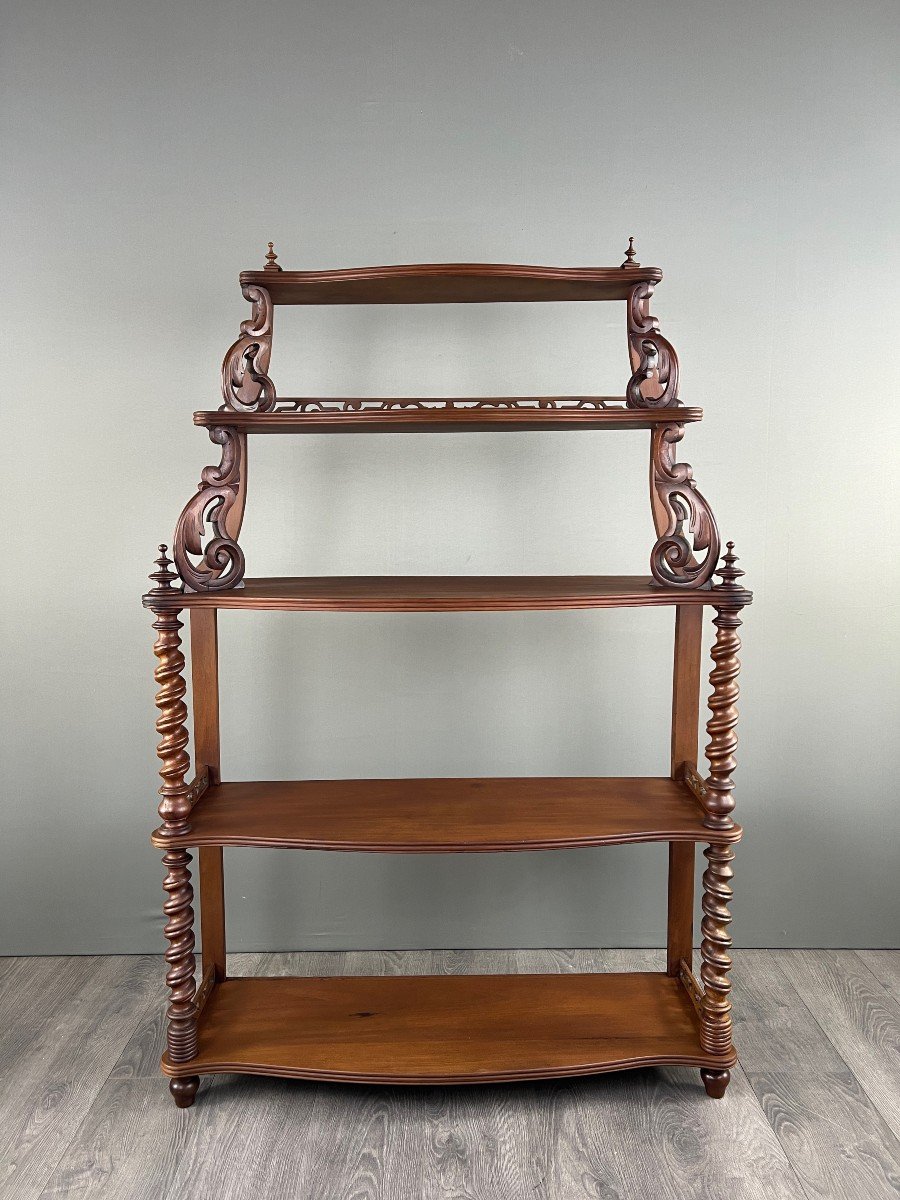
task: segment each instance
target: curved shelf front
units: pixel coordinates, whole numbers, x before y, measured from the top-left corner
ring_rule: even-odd
[[[703,826],[704,810],[686,784],[670,778],[527,777],[521,778],[470,778],[318,780],[225,783],[209,787],[193,807],[190,832],[178,837],[153,837],[159,847],[251,846],[343,851],[414,853],[497,852],[558,849],[657,841],[730,842],[739,840],[742,829],[712,830]]]
[[[680,1065],[728,1069],[737,1057],[709,1055],[700,1046],[699,1017],[681,981],[662,974],[630,974],[235,978],[214,985],[200,1016],[198,1056],[185,1063],[172,1064],[164,1055],[163,1070],[169,1077],[228,1072],[374,1084],[429,1085],[466,1084],[588,1075],[647,1065]]]
[[[143,596],[144,607],[163,610],[200,608],[360,612],[423,611],[435,612],[544,610],[716,604],[720,593],[716,589],[663,587],[647,576],[333,576],[248,578],[240,586],[219,591],[148,593]],[[735,587],[727,593],[732,603],[746,605],[752,600],[751,592]]]
[[[652,409],[627,408],[622,404],[609,407],[539,407],[539,400],[584,402],[613,401],[617,398],[555,397],[551,398],[518,398],[521,403],[515,407],[516,398],[496,398],[512,405],[508,407],[476,407],[479,402],[467,397],[446,400],[447,407],[421,407],[436,402],[417,398],[400,399],[374,398],[319,399],[303,398],[283,401],[287,405],[322,405],[298,410],[282,409],[270,412],[195,411],[194,424],[204,428],[227,427],[254,434],[459,432],[529,432],[616,429],[651,429],[658,426],[701,421],[703,409],[677,406]],[[399,407],[405,403],[419,407]]]
[[[265,288],[274,303],[281,305],[482,303],[627,300],[635,284],[660,282],[663,273],[658,267],[554,267],[505,264],[460,263],[395,265],[320,271],[264,270],[240,272],[241,286]]]

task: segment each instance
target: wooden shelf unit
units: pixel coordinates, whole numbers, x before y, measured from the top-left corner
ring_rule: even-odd
[[[636,265],[631,243],[622,267],[584,269],[451,264],[319,272],[282,272],[270,243],[265,270],[241,274],[242,289],[253,310],[222,364],[223,409],[194,415],[221,450],[221,463],[206,468],[175,529],[175,572],[163,546],[144,603],[154,614],[162,820],[152,843],[163,851],[169,1000],[164,1071],[179,1107],[193,1103],[202,1074],[229,1071],[368,1083],[453,1084],[569,1076],[661,1063],[698,1067],[709,1096],[722,1097],[736,1059],[731,1030],[729,930],[733,847],[742,834],[732,815],[740,613],[753,597],[742,585],[731,542],[721,562],[716,522],[687,465],[674,460],[686,424],[703,416],[678,398],[678,359],[648,307],[661,271]],[[222,781],[220,760],[218,610],[385,612],[515,611],[667,606],[675,611],[670,775],[660,778],[529,778]],[[650,509],[656,532],[647,576],[393,577],[244,578],[245,558],[238,540],[245,506],[248,435],[293,433],[544,430],[650,430]],[[657,974],[379,978],[227,978],[225,957],[224,846],[391,853],[477,853],[576,848],[655,841],[668,844],[668,933],[665,971]],[[631,371],[623,397],[563,397],[279,399],[268,373],[274,309],[277,304],[489,303],[624,300]],[[702,620],[707,607],[714,612],[707,776],[698,773]],[[699,981],[692,972],[695,843],[705,844]],[[184,611],[190,623],[195,775],[189,780],[185,663],[180,636]],[[196,986],[190,848],[198,852],[204,973]]]

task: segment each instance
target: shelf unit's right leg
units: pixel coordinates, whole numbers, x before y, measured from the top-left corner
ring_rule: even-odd
[[[681,779],[686,764],[694,764],[698,754],[701,665],[701,648],[703,608],[695,605],[678,605],[676,609],[671,742],[671,775],[673,779]],[[669,842],[668,901],[667,975],[678,978],[682,961],[692,968],[695,855],[694,843]]]
[[[194,608],[190,613],[191,658],[196,770],[199,774],[204,766],[208,769],[211,785],[220,783],[220,748],[217,610]],[[199,852],[199,871],[203,976],[212,966],[216,983],[226,979],[226,952],[223,851],[221,847],[200,847]]]
[[[727,833],[734,829],[733,775],[735,764],[738,686],[741,614],[742,604],[728,601],[737,589],[737,578],[744,573],[734,567],[733,543],[729,543],[720,575],[724,582],[714,589],[716,638],[711,651],[713,662],[707,731],[710,737],[706,752],[711,772],[706,780],[705,823],[711,830],[711,840],[704,852],[708,865],[703,876],[702,960],[701,977],[704,988],[701,1010],[701,1045],[705,1051],[718,1055],[733,1055],[731,1003],[731,918],[733,848],[729,841],[715,839],[715,830]],[[705,1070],[700,1072],[709,1095],[718,1098],[723,1095],[730,1077],[727,1071]]]

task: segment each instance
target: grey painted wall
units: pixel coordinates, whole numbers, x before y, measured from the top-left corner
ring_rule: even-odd
[[[687,456],[759,595],[746,620],[738,806],[748,834],[737,861],[736,941],[748,945],[898,945],[898,808],[891,778],[897,734],[897,409],[891,353],[897,334],[897,12],[894,3],[399,2],[141,3],[30,0],[3,6],[4,497],[2,952],[147,951],[161,947],[159,859],[148,843],[156,789],[149,620],[138,603],[152,559],[211,453],[190,412],[217,404],[217,367],[245,312],[236,272],[259,264],[270,237],[289,268],[448,260],[615,264],[632,232],[642,258],[666,270],[655,308],[682,357],[685,401],[706,406],[707,422],[687,434]],[[517,615],[234,615],[223,621],[225,770],[232,777],[543,773],[649,773],[665,771],[670,613],[627,612]],[[244,542],[253,573],[644,571],[650,541],[645,434],[257,440]],[[226,855],[233,948],[466,945],[659,944],[664,930],[663,847],[527,855],[405,858],[239,851]],[[290,312],[280,321],[272,372],[282,392],[400,394],[620,390],[626,370],[620,307]]]

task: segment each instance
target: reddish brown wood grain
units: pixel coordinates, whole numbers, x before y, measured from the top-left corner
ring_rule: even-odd
[[[149,594],[143,598],[146,607],[245,609],[301,611],[491,611],[569,609],[711,604],[716,600],[709,589],[681,589],[660,587],[650,576],[385,576],[281,577],[246,579],[242,587],[216,592],[175,592],[161,596]],[[749,603],[753,596],[743,591],[741,603]]]
[[[416,1085],[457,1084],[581,1075],[652,1064],[681,1064],[724,1070],[735,1062],[735,1055],[710,1055],[701,1049],[698,1014],[682,983],[663,974],[629,974],[295,978],[291,977],[231,979],[215,987],[200,1016],[198,1055],[188,1064],[174,1064],[164,1057],[163,1070],[172,1077],[229,1071],[338,1081]]]
[[[522,265],[453,263],[382,266],[322,271],[241,271],[240,285],[265,288],[275,304],[420,304],[628,300],[635,285],[643,281],[655,283],[662,279],[662,271],[655,267],[596,267],[566,268]]]
[[[192,811],[191,829],[177,844],[187,846],[220,845],[252,845],[331,850],[418,852],[483,852],[548,849],[648,841],[702,841],[708,839],[702,806],[683,783],[666,778],[572,778],[374,779],[224,783],[207,789]],[[741,831],[737,828],[727,840],[738,840]]]
[[[327,410],[247,412],[200,411],[194,412],[194,424],[204,428],[228,427],[255,434],[354,433],[553,431],[581,430],[648,429],[671,423],[675,414],[680,424],[702,420],[703,410],[697,407],[672,409],[582,408],[493,408],[481,407],[364,409],[349,406],[366,404],[425,403],[422,398],[410,398],[406,401],[354,398],[315,401],[310,398],[278,399],[283,405],[338,404],[348,406],[340,410]],[[623,397],[520,397],[518,403],[600,400],[624,404]],[[449,403],[460,405],[485,402],[462,397],[449,399]],[[517,398],[507,397],[506,401],[511,403]]]

